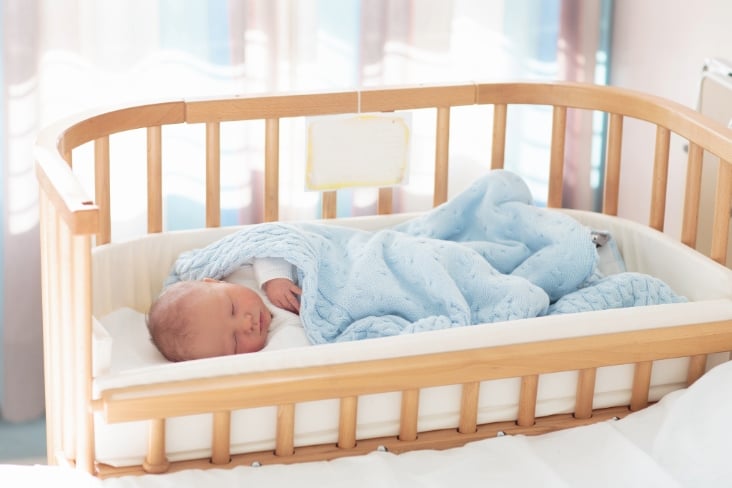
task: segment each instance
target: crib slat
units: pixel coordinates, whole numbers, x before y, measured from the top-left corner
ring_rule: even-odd
[[[727,252],[730,221],[730,212],[732,196],[732,164],[726,161],[720,160],[717,175],[717,180],[714,211],[713,217],[712,240],[710,255],[711,258],[721,264],[726,264],[727,258]]]
[[[350,449],[356,446],[357,409],[358,403],[358,397],[353,396],[341,398],[340,403],[339,428],[338,447],[342,449]]]
[[[389,214],[393,213],[393,188],[379,188],[378,192],[377,203],[377,214],[382,215]]]
[[[59,338],[55,326],[59,323],[60,313],[58,295],[60,289],[58,267],[53,264],[59,262],[57,227],[59,218],[45,191],[39,191],[41,252],[41,257],[43,264],[41,268],[42,298],[42,317],[43,333],[45,392],[44,390],[46,417],[46,442],[47,462],[53,465],[57,464],[56,452],[62,444],[63,432],[61,390],[61,364],[59,354]]]
[[[547,206],[551,208],[559,208],[562,206],[563,178],[565,146],[567,115],[567,107],[563,106],[555,106],[553,110],[553,117],[551,141],[549,178]]]
[[[656,135],[655,154],[654,158],[653,177],[651,199],[651,205],[649,225],[657,230],[662,231],[664,227],[668,173],[670,141],[670,131],[658,125]]]
[[[277,410],[277,428],[275,454],[278,456],[291,456],[294,452],[294,432],[295,408],[295,404],[280,404]]]
[[[648,401],[653,361],[644,361],[635,364],[634,374],[631,397],[630,408],[631,411],[635,411],[640,410],[648,406]]]
[[[59,354],[61,361],[61,371],[60,386],[73,394],[61,394],[64,427],[63,450],[67,459],[72,459],[76,457],[77,451],[76,441],[77,421],[75,414],[76,408],[74,403],[78,387],[76,371],[76,357],[73,353],[75,349],[72,304],[72,274],[73,265],[70,258],[72,254],[70,232],[68,227],[63,221],[58,221],[57,232],[57,253],[59,269],[58,280],[59,322],[56,329],[59,339]]]
[[[507,104],[494,104],[493,120],[492,143],[491,169],[503,169],[505,162],[506,125],[507,123]]]
[[[521,382],[518,414],[517,423],[520,426],[532,426],[535,422],[535,415],[538,386],[538,375],[530,375],[521,377]]]
[[[111,217],[110,194],[110,160],[109,137],[105,136],[94,141],[95,181],[95,198],[100,211],[99,231],[97,235],[97,244],[105,244],[110,242],[111,238]]]
[[[220,226],[220,165],[220,122],[207,122],[206,127],[206,227],[216,227]]]
[[[702,354],[698,355],[692,356],[689,359],[689,363],[687,375],[687,386],[690,386],[692,384],[704,374],[706,370],[707,356],[706,354]]]
[[[579,372],[577,387],[576,399],[574,417],[580,419],[587,419],[592,417],[594,393],[595,392],[596,372],[596,368],[582,369]]]
[[[411,389],[402,391],[401,412],[400,423],[399,439],[405,441],[412,441],[417,438],[418,428],[419,389]]]
[[[322,205],[321,203],[322,213],[322,218],[324,219],[335,218],[337,214],[337,191],[325,191],[321,193]]]
[[[147,227],[148,233],[157,233],[162,231],[162,131],[161,126],[147,127]]]
[[[279,119],[275,118],[270,118],[265,120],[265,167],[264,184],[265,188],[264,207],[264,220],[267,222],[278,220],[279,216]]]
[[[71,284],[72,312],[73,325],[75,333],[73,354],[76,362],[77,388],[75,412],[77,436],[76,445],[76,467],[91,474],[94,470],[95,453],[93,415],[90,408],[92,393],[92,311],[91,289],[92,277],[91,252],[91,235],[73,235],[71,239],[73,279]]]
[[[473,433],[477,431],[477,419],[479,399],[480,382],[471,382],[462,385],[462,390],[460,414],[458,429],[459,432],[465,434]]]
[[[701,193],[702,172],[703,148],[696,143],[690,142],[689,147],[683,212],[681,236],[681,241],[692,248],[696,247],[698,227],[699,208]]]
[[[148,445],[148,452],[143,464],[143,468],[145,472],[155,474],[166,472],[169,468],[170,464],[166,456],[165,438],[166,424],[166,419],[152,419],[149,424]]]
[[[218,465],[227,464],[231,461],[230,450],[231,411],[219,411],[213,413],[212,448],[211,463]]]
[[[609,116],[606,157],[605,164],[605,172],[603,198],[603,213],[610,215],[617,215],[618,210],[619,190],[621,163],[622,146],[623,116],[612,112]]]
[[[448,192],[448,170],[449,148],[450,107],[437,107],[437,113],[435,159],[435,179],[434,186],[433,205],[437,206],[446,201]]]

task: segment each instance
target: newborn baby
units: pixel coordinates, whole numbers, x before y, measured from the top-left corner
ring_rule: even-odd
[[[260,351],[265,346],[273,319],[272,310],[253,287],[230,281],[222,281],[206,278],[202,280],[178,282],[165,289],[152,305],[147,316],[147,323],[153,343],[169,361],[180,361]],[[254,274],[258,285],[272,305],[293,313],[299,313],[299,295],[303,292],[293,281],[293,267],[287,262],[277,259],[256,259],[253,264]]]

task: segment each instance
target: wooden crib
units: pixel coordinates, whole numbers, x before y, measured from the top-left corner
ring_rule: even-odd
[[[732,193],[732,131],[690,109],[662,98],[613,87],[566,83],[476,83],[451,85],[381,88],[326,93],[243,96],[224,99],[168,101],[82,115],[49,128],[40,135],[36,152],[40,199],[48,460],[52,464],[69,464],[100,476],[261,463],[290,463],[361,454],[381,448],[396,452],[418,449],[441,449],[504,433],[538,434],[621,416],[646,407],[654,360],[689,357],[687,384],[705,373],[708,354],[732,351],[732,314],[722,320],[633,331],[409,356],[337,365],[326,365],[107,390],[96,396],[93,391],[92,354],[92,253],[95,246],[107,246],[113,233],[110,206],[110,142],[117,134],[136,129],[147,130],[147,232],[163,233],[162,156],[167,147],[162,128],[175,124],[199,124],[205,132],[205,226],[221,226],[221,125],[240,120],[264,120],[264,221],[279,220],[280,122],[291,117],[430,109],[436,118],[433,205],[447,201],[451,109],[471,105],[492,106],[491,154],[485,156],[485,169],[503,168],[510,106],[517,104],[552,106],[552,119],[547,206],[562,207],[568,115],[573,109],[604,112],[608,118],[602,212],[614,216],[618,211],[624,121],[636,118],[656,126],[652,186],[643,197],[651,199],[648,226],[663,232],[668,196],[669,149],[672,135],[688,140],[688,159],[680,240],[687,246],[695,247],[703,154],[719,157],[711,256],[718,264],[726,261]],[[116,468],[97,462],[94,439],[95,414],[110,422],[149,421],[149,449],[143,466]],[[277,406],[277,447],[271,452],[232,454],[230,448],[231,411],[262,406]],[[212,415],[211,458],[170,463],[166,451],[166,418],[203,413]],[[339,399],[338,443],[296,447],[292,441],[296,404],[323,399]],[[357,438],[356,420],[360,395],[401,391],[399,435],[370,439]],[[514,420],[478,425],[476,410],[481,381],[502,378],[521,378],[518,414]],[[459,421],[453,428],[419,432],[420,389],[441,385],[462,385]],[[578,371],[574,413],[537,417],[535,405],[540,376],[557,371]],[[634,364],[632,396],[628,405],[599,409],[592,407],[597,370],[600,366]],[[75,150],[89,142],[93,143],[94,193],[89,195],[73,171]],[[378,189],[378,214],[392,212],[393,189]],[[336,191],[322,193],[322,217],[336,216]],[[61,420],[65,415],[73,418],[73,426]]]

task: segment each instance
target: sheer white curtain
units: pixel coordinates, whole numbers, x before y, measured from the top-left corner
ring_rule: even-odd
[[[43,392],[36,190],[32,164],[32,145],[37,129],[57,119],[92,107],[120,105],[158,99],[279,91],[298,91],[408,83],[463,82],[474,80],[561,79],[588,81],[596,79],[597,57],[609,0],[107,0],[0,0],[2,18],[0,80],[4,89],[0,103],[4,116],[0,125],[0,161],[3,167],[2,310],[0,353],[0,413],[8,420],[23,420],[41,415]],[[165,212],[166,228],[194,227],[202,224],[203,177],[199,170],[201,137],[182,126],[176,129],[183,151],[165,155],[166,172],[173,174],[165,199],[185,203],[192,212]],[[260,142],[241,136],[221,151],[228,159],[222,169],[227,193],[222,200],[222,223],[254,222],[262,211],[251,204],[258,190],[256,172],[261,171]],[[463,170],[450,176],[451,189],[457,189],[486,167],[485,154],[490,154],[488,129],[456,112],[454,137],[462,139],[455,147],[468,147],[450,155]],[[302,191],[302,172],[295,149],[303,137],[297,121],[283,129],[285,169],[281,177],[292,185],[284,200],[283,218],[308,216],[317,211],[316,196]],[[544,183],[532,165],[543,153],[545,141],[534,138],[533,126],[549,123],[550,117],[541,111],[516,115],[524,133],[509,147],[507,166],[529,176],[537,187]],[[145,174],[132,164],[112,180],[132,184],[123,212],[112,216],[123,223],[121,239],[144,228],[144,208],[134,189]],[[428,205],[420,199],[420,187],[431,184],[429,174],[414,162],[408,188],[398,200],[403,209]],[[413,161],[432,161],[428,149],[419,148],[419,131],[432,131],[430,118],[414,120]],[[587,146],[568,150],[568,170],[578,178],[590,177],[580,172],[577,161],[589,155]],[[370,196],[354,191],[342,212],[356,213],[373,204]],[[111,154],[136,147],[140,143],[132,133]],[[572,130],[592,131],[592,124],[578,119]],[[90,172],[81,162],[78,169],[83,178]],[[226,129],[243,134],[240,124]],[[569,193],[569,198],[590,199]]]

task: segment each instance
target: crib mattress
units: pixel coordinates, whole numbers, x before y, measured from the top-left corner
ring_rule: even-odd
[[[94,395],[107,389],[126,386],[313,365],[330,364],[552,339],[720,320],[732,319],[732,271],[656,231],[624,219],[588,212],[563,210],[592,228],[609,231],[617,241],[627,269],[657,276],[690,302],[536,318],[347,343],[303,346],[304,335],[298,332],[298,319],[280,313],[273,342],[261,353],[176,363],[167,363],[149,341],[144,323],[144,312],[158,292],[172,262],[181,251],[206,244],[236,229],[226,228],[166,233],[97,248],[93,258],[95,332],[94,363]],[[115,466],[141,464],[147,450],[147,422],[107,424],[99,413],[95,422],[97,460]],[[170,461],[208,457],[212,425],[211,415],[197,415],[168,419],[166,446]],[[274,449],[276,408],[268,407],[232,413],[232,454]],[[295,446],[336,442],[338,433],[338,400],[304,403],[296,406]],[[359,400],[357,437],[395,436],[399,429],[399,393],[362,396]],[[457,424],[460,401],[460,386],[423,389],[420,399],[419,431],[451,427]],[[488,381],[481,387],[478,422],[482,423],[516,418],[520,383],[518,379]],[[542,375],[540,381],[535,415],[539,416],[573,411],[577,372]],[[629,403],[633,371],[632,365],[601,368],[597,373],[594,408],[601,408]],[[658,361],[653,370],[649,400],[653,401],[685,385],[687,359]],[[392,225],[411,216],[396,215],[342,220],[337,223],[372,229]],[[727,355],[711,356],[708,367],[724,360]]]

